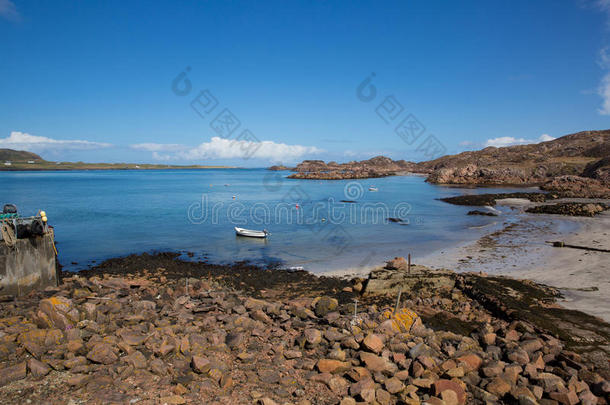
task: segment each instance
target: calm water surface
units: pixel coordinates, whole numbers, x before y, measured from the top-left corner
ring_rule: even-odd
[[[391,257],[411,253],[416,258],[479,236],[504,222],[506,218],[466,216],[471,207],[460,207],[441,202],[438,198],[467,193],[505,192],[511,189],[464,189],[431,185],[418,176],[402,176],[356,181],[318,181],[285,179],[289,172],[272,172],[262,169],[212,169],[206,170],[27,172],[0,172],[1,203],[16,203],[21,215],[32,215],[41,209],[46,211],[50,224],[54,226],[60,263],[68,270],[81,269],[107,258],[142,252],[163,251],[194,252],[196,257],[219,263],[248,260],[258,263],[279,263],[285,267],[298,266],[317,272],[368,267],[378,264]],[[235,236],[233,226],[269,230],[272,234],[266,241]],[[405,219],[406,225],[385,221],[388,216]],[[367,190],[373,185],[378,188],[377,192]],[[351,199],[356,203],[341,203]]]

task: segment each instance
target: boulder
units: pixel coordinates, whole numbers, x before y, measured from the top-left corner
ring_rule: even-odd
[[[466,393],[462,385],[454,380],[440,379],[434,382],[434,392],[436,396],[440,396],[442,399],[444,391],[451,391],[455,393],[456,399],[458,404],[463,405],[466,403]]]
[[[118,359],[118,356],[114,352],[112,346],[106,343],[96,343],[93,347],[87,354],[86,358],[96,363],[100,363],[106,365],[115,363]]]
[[[191,360],[191,366],[194,371],[198,373],[206,373],[210,370],[211,366],[211,363],[207,358],[198,356],[193,356]]]
[[[22,379],[26,377],[27,367],[25,362],[22,362],[15,365],[1,369],[0,370],[0,387],[4,386],[14,381]]]
[[[386,266],[385,267],[390,270],[395,270],[403,268],[406,268],[408,265],[407,260],[403,257],[395,257],[395,258],[387,262]]]
[[[80,313],[74,306],[71,300],[62,296],[54,296],[47,299],[42,299],[39,304],[39,310],[38,314],[40,319],[49,327],[54,327],[63,330],[74,327],[80,320]]]
[[[511,390],[511,385],[501,377],[496,377],[484,388],[489,392],[494,395],[498,396],[500,398],[507,394]]]
[[[317,369],[322,373],[338,373],[348,371],[351,365],[349,362],[343,362],[338,360],[330,359],[320,359],[316,365]]]
[[[360,358],[365,364],[367,369],[372,372],[389,372],[391,373],[397,371],[397,366],[388,360],[384,358],[368,352],[360,352]]]
[[[404,390],[405,386],[402,381],[395,377],[394,377],[387,379],[384,384],[385,385],[385,389],[391,394],[396,394]]]
[[[349,392],[351,396],[361,400],[365,402],[372,402],[375,398],[375,382],[370,378],[365,378],[351,385]]]
[[[379,335],[373,334],[368,334],[364,339],[362,343],[362,347],[366,350],[379,354],[384,348],[384,343],[382,339]]]
[[[27,363],[27,366],[30,371],[31,375],[36,378],[41,378],[48,374],[52,369],[46,364],[33,358],[30,358]]]
[[[329,313],[333,311],[338,307],[338,303],[337,299],[328,297],[327,295],[322,297],[317,298],[313,301],[314,311],[315,315],[319,317],[324,317]]]
[[[317,329],[311,328],[309,328],[304,330],[304,335],[306,343],[310,346],[314,346],[319,344],[322,340],[322,333]]]

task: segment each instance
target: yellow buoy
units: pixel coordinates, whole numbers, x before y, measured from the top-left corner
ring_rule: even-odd
[[[40,215],[41,217],[45,217],[46,216],[46,212],[44,211],[40,211]]]
[[[47,222],[47,217],[46,216],[42,216],[42,220],[43,222]]]

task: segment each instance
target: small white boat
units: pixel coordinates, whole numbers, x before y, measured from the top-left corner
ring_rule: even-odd
[[[238,236],[252,237],[257,238],[266,238],[269,234],[270,233],[266,230],[259,231],[257,230],[252,230],[236,227],[235,226],[235,231]]]
[[[373,186],[370,186],[368,190],[372,192],[377,192],[378,190],[378,188]]]

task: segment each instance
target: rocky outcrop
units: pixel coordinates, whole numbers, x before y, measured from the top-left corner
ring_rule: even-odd
[[[610,130],[586,131],[564,136],[551,141],[535,144],[504,147],[488,147],[479,151],[471,151],[441,157],[431,161],[416,163],[401,160],[397,161],[381,156],[358,162],[354,161],[340,164],[333,162],[326,163],[320,160],[305,160],[294,168],[291,178],[332,180],[337,179],[356,179],[382,177],[404,172],[427,174],[427,182],[438,184],[499,185],[543,185],[547,190],[570,194],[569,187],[576,186],[581,197],[608,197],[610,186]],[[566,182],[564,176],[570,176],[570,181]]]
[[[530,213],[553,214],[576,216],[583,216],[592,217],[610,208],[610,207],[604,204],[584,203],[560,203],[556,204],[548,204],[535,206],[527,209],[526,212]]]
[[[294,169],[283,165],[273,165],[268,168],[268,170],[275,171],[285,171],[292,170]]]
[[[578,176],[573,176],[560,176],[552,179],[540,186],[541,189],[547,191],[555,193],[563,197],[572,198],[582,198],[586,197],[591,198],[610,198],[610,183],[606,182],[605,183],[595,178],[591,178]]]
[[[422,171],[427,170],[431,171],[427,181],[440,184],[494,184],[535,185],[542,184],[558,176],[569,175],[580,175],[592,177],[604,181],[608,173],[608,162],[610,139],[610,129],[601,131],[586,131],[561,137],[551,141],[528,145],[521,145],[497,148],[488,147],[479,151],[465,152],[455,155],[444,156],[435,160],[419,163],[416,168]],[[594,165],[599,161],[599,166]]]
[[[441,184],[505,184],[518,185],[534,183],[538,183],[544,180],[546,173],[542,170],[537,171],[530,169],[514,167],[500,167],[496,168],[490,167],[482,167],[473,163],[462,166],[452,167],[443,167],[436,169],[428,176],[427,181],[432,183]]]
[[[525,199],[534,202],[543,202],[557,198],[557,195],[535,192],[528,193],[524,192],[517,192],[515,193],[500,193],[478,194],[472,194],[441,198],[440,200],[454,205],[473,206],[495,206],[497,200],[513,198]]]
[[[499,216],[496,213],[489,211],[472,210],[468,212],[467,215],[474,216]]]
[[[339,164],[333,161],[326,163],[320,160],[305,160],[294,168],[295,173],[289,176],[289,178],[306,179],[321,179],[325,180],[348,179],[376,178],[390,176],[402,172],[412,171],[417,166],[413,163],[402,160],[395,161],[389,158],[382,156],[378,156],[371,159],[362,161],[355,161]]]
[[[610,151],[607,156],[597,161],[591,163],[586,166],[581,176],[598,180],[601,184],[610,185]],[[610,148],[610,146],[607,147]]]
[[[200,263],[168,262],[165,256],[142,256],[154,271],[135,266],[137,257],[112,260],[100,268],[77,275],[65,274],[61,286],[0,304],[0,395],[5,403],[134,403],[329,404],[376,403],[380,404],[591,403],[603,403],[608,395],[607,324],[579,312],[563,310],[553,303],[557,292],[530,282],[473,274],[458,274],[448,271],[432,272],[420,266],[408,266],[403,258],[394,258],[385,269],[373,272],[367,281],[324,278],[321,282],[303,272],[243,268],[239,271]]]

